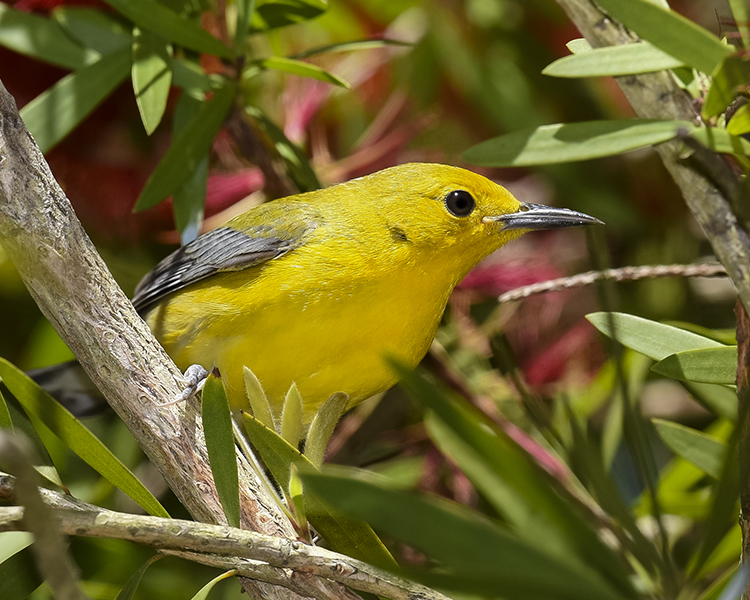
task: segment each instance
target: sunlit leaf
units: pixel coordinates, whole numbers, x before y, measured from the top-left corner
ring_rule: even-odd
[[[318,411],[311,423],[308,435],[305,444],[305,456],[318,468],[322,465],[329,440],[348,403],[348,395],[339,391],[331,395]]]
[[[646,42],[629,44],[594,49],[558,59],[546,67],[541,73],[549,76],[570,78],[612,76],[616,76],[645,73],[676,68],[685,64],[665,52]]]
[[[654,365],[652,369],[656,372],[674,379],[704,383],[730,385],[735,383],[737,364],[737,346],[725,346],[724,347],[689,350],[676,353],[669,356]]]
[[[191,600],[206,600],[210,592],[216,584],[223,580],[236,575],[236,571],[230,570],[216,577],[209,582],[204,586],[193,596]]]
[[[343,79],[313,64],[298,60],[282,57],[272,57],[255,61],[249,66],[249,70],[242,77],[250,76],[255,72],[252,68],[269,69],[276,70],[304,77],[307,77],[349,89],[351,86]]]
[[[247,366],[243,366],[243,371],[245,390],[254,416],[260,423],[277,432],[277,428],[272,408],[262,385],[257,377]]]
[[[24,373],[4,359],[0,358],[0,376],[5,384],[28,413],[39,419],[76,454],[112,484],[129,496],[151,515],[169,518],[169,514],[147,489],[119,459],[79,421]]]
[[[680,329],[624,313],[611,313],[600,312],[586,315],[587,319],[606,336],[616,340],[625,346],[637,351],[656,360],[661,360],[674,353],[692,349],[725,347],[721,344],[708,338]]]
[[[229,526],[240,528],[239,485],[237,459],[232,424],[232,418],[226,393],[222,380],[212,374],[206,379],[202,394],[202,417],[209,460],[217,492]]]
[[[182,17],[162,4],[154,0],[104,0],[111,6],[135,23],[138,27],[161,36],[171,42],[197,51],[215,55],[224,58],[231,59],[231,51],[220,41],[211,35],[194,22]]]
[[[598,4],[610,14],[647,41],[690,66],[707,74],[711,74],[724,58],[732,52],[732,48],[721,43],[719,39],[707,30],[679,14],[649,0],[597,0]]]
[[[347,470],[338,468],[324,473],[303,472],[302,476],[304,484],[327,502],[353,516],[367,520],[374,526],[441,563],[444,576],[440,581],[446,587],[506,598],[548,597],[579,599],[623,598],[628,597],[618,592],[595,571],[571,555],[564,559],[552,558],[544,549],[544,539],[533,545],[516,537],[475,512],[435,496],[424,496],[353,478]],[[411,570],[411,575],[421,579],[437,577]]]
[[[738,136],[750,132],[750,104],[745,104],[740,106],[731,118],[727,126],[727,130],[731,135]]]
[[[414,45],[404,41],[381,38],[377,39],[361,40],[332,44],[314,48],[298,52],[288,58],[301,59],[317,55],[323,54],[375,49],[391,46],[402,47],[411,47]]]
[[[161,121],[165,111],[171,83],[171,62],[172,46],[159,36],[135,27],[133,32],[132,61],[132,79],[135,96],[143,124],[147,134],[151,135]]]
[[[285,397],[281,420],[281,436],[294,447],[298,447],[302,434],[302,411],[303,401],[295,383],[292,384]]]
[[[750,156],[750,141],[746,140],[742,137],[730,134],[729,130],[719,127],[702,127],[691,130],[690,135],[707,147],[719,153],[736,154],[746,156]]]
[[[300,23],[318,16],[328,9],[328,0],[273,0],[265,2],[256,7],[252,22],[253,29],[260,30],[277,28]]]
[[[134,210],[140,211],[154,206],[171,194],[189,178],[211,147],[213,141],[234,101],[235,85],[227,81],[225,86],[214,94],[213,98],[204,104],[174,139],[168,151],[147,182],[136,203]]]
[[[475,165],[500,167],[540,165],[593,159],[613,155],[667,141],[675,137],[680,127],[689,131],[694,128],[690,123],[679,121],[668,121],[627,119],[548,125],[516,132],[488,140],[470,148],[462,154],[463,159]]]
[[[36,14],[17,10],[5,3],[0,3],[0,45],[19,53],[44,62],[70,69],[77,69],[94,62],[99,58],[98,54],[75,43],[55,21]]]
[[[21,109],[21,116],[42,151],[47,152],[55,146],[103,101],[127,76],[130,70],[131,57],[129,48],[123,48],[102,57],[96,62],[66,76]]]
[[[715,479],[719,478],[722,466],[726,457],[727,445],[712,437],[692,428],[676,423],[660,419],[652,419],[658,433],[663,442],[677,454],[694,465],[702,471]]]
[[[132,41],[131,28],[111,14],[92,8],[77,6],[67,6],[63,5],[57,7],[53,12],[53,17],[69,34],[86,48],[90,48],[103,55],[131,45]]]
[[[719,67],[714,73],[710,86],[701,111],[702,119],[707,120],[723,112],[743,91],[747,92],[750,85],[750,60],[743,54],[729,55],[723,60]]]
[[[1,390],[0,391],[0,429],[4,429],[12,431],[14,429],[7,403],[6,402]]]
[[[377,536],[367,524],[359,520],[346,516],[323,503],[312,493],[306,490],[304,494],[304,511],[309,521],[334,550],[385,568],[396,567],[395,561]],[[275,432],[250,415],[244,414],[244,424],[249,438],[261,457],[266,466],[287,495],[291,495],[290,484],[290,468],[293,463],[301,470],[317,470],[307,458]]]

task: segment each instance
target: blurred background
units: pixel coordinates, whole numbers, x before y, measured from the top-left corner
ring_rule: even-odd
[[[598,310],[619,310],[655,320],[684,321],[711,328],[732,329],[735,292],[726,279],[660,279],[556,292],[498,306],[496,296],[515,287],[595,269],[633,265],[688,263],[709,260],[712,252],[657,155],[649,149],[601,160],[528,169],[478,169],[460,160],[468,147],[500,134],[551,123],[634,116],[613,79],[569,80],[541,76],[544,66],[569,53],[564,44],[580,34],[553,0],[331,0],[328,10],[317,19],[252,37],[257,56],[292,55],[308,48],[367,38],[390,38],[413,44],[315,56],[309,60],[352,83],[351,91],[270,70],[254,80],[253,99],[306,153],[324,187],[407,161],[438,162],[472,168],[507,187],[521,201],[569,207],[603,219],[606,228],[531,233],[487,259],[455,291],[433,351],[461,380],[489,412],[524,430],[529,422],[528,397],[543,404],[557,395],[590,399],[608,356],[596,331],[583,316]],[[179,243],[168,202],[135,215],[131,210],[141,189],[170,144],[172,112],[179,92],[173,88],[164,121],[150,137],[144,132],[129,80],[47,156],[52,170],[124,291],[131,293],[139,278]],[[466,478],[434,449],[423,429],[420,409],[397,388],[362,405],[345,418],[331,443],[330,461],[369,466],[407,485],[436,492],[477,507],[482,502]],[[27,369],[53,364],[72,357],[38,310],[0,247],[0,355]],[[229,135],[220,134],[213,145],[204,228],[209,228],[273,196],[260,169],[241,156]],[[122,543],[78,539],[71,546],[100,587],[92,595],[113,598],[123,573],[133,571],[149,553]],[[0,77],[21,108],[67,73],[0,47]],[[647,376],[640,396],[644,412],[700,426],[711,419],[679,383]],[[53,458],[76,496],[128,511],[134,506],[62,448]],[[139,597],[182,598],[181,587],[198,588],[209,572],[168,558],[149,570]],[[125,431],[111,414],[89,423],[138,474],[157,490],[161,484]],[[731,34],[728,4],[721,0],[673,0],[670,6],[719,36]],[[59,5],[107,6],[97,1],[22,0],[10,4],[23,11],[47,14]],[[639,493],[629,478],[626,460],[620,482],[626,496]],[[237,583],[225,582],[216,590],[230,598],[239,593]],[[175,502],[164,501],[174,516],[183,514]],[[203,26],[211,31],[217,24],[206,18]],[[208,72],[222,67],[205,62]]]

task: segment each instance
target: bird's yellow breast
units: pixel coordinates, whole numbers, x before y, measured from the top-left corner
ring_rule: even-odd
[[[146,319],[180,369],[196,363],[209,369],[217,365],[226,383],[233,407],[246,406],[242,366],[247,365],[259,378],[275,410],[279,411],[286,393],[294,381],[304,401],[304,421],[308,422],[333,391],[347,392],[352,405],[391,386],[398,380],[384,359],[391,355],[409,367],[414,367],[429,349],[452,288],[464,274],[429,253],[395,249],[386,256],[351,250],[331,254],[331,240],[324,240],[325,254],[313,243],[263,265],[198,282],[158,305]],[[345,260],[331,260],[332,256],[345,256]]]

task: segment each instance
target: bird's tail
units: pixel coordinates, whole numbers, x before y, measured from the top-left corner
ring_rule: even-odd
[[[77,417],[89,417],[98,415],[107,411],[109,407],[101,393],[88,376],[78,361],[72,361],[28,371],[27,374],[38,384],[66,408]]]

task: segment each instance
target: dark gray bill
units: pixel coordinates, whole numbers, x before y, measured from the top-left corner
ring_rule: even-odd
[[[489,221],[496,221],[504,224],[504,229],[517,229],[538,230],[598,224],[605,224],[601,221],[586,214],[568,209],[528,203],[522,203],[519,212],[484,218]]]

